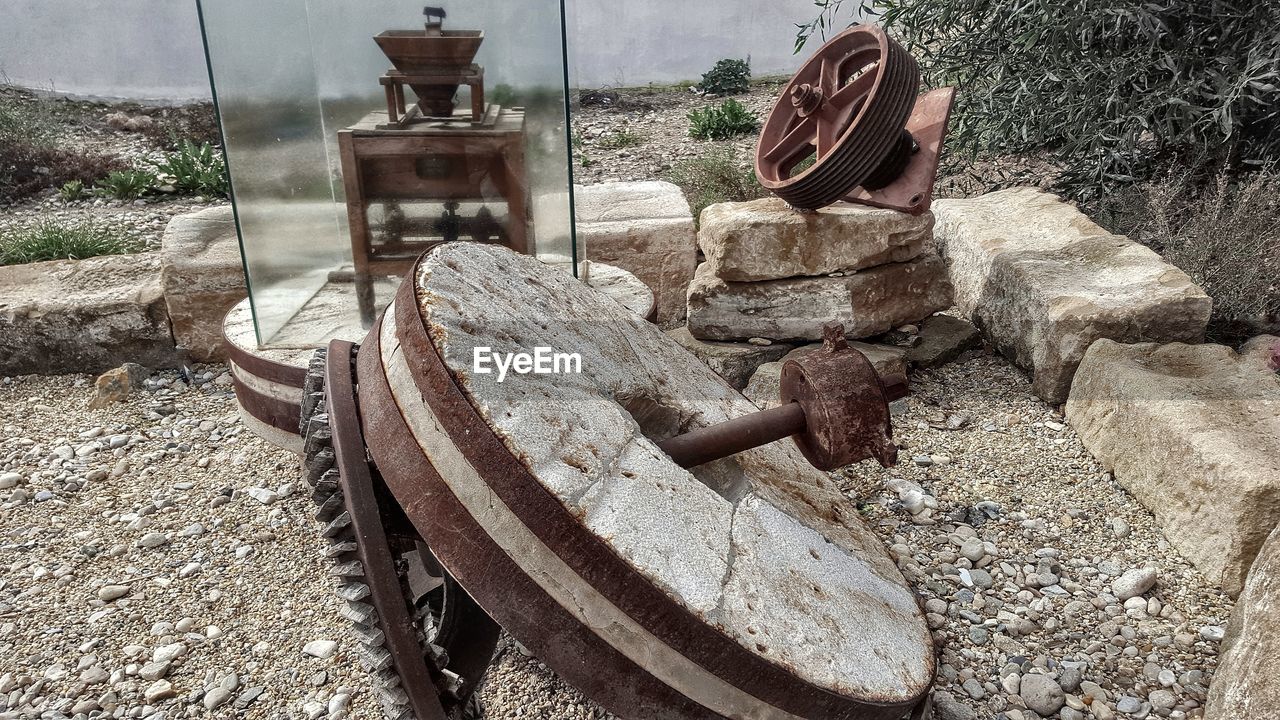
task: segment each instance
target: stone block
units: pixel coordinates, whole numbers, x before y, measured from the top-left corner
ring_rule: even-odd
[[[861,338],[876,335],[904,324],[920,320],[951,305],[951,289],[941,257],[930,253],[909,262],[888,264],[844,276],[774,280],[755,282],[728,282],[716,276],[709,264],[700,265],[688,290],[688,327],[693,336],[705,340],[729,341],[760,337],[776,340],[821,340],[823,323],[835,320],[844,324],[848,337]]]
[[[1241,355],[1222,345],[1153,344],[1123,345],[1103,338],[1090,347],[1077,370],[1065,411],[1085,446],[1135,498],[1153,512],[1170,542],[1214,583],[1233,597],[1241,592],[1248,570],[1269,532],[1280,523],[1280,380],[1261,358]]]
[[[688,203],[677,186],[667,182],[648,181],[644,182],[614,182],[575,187],[576,235],[584,246],[586,259],[615,265],[634,274],[655,293],[658,323],[666,324],[677,322],[685,317],[685,294],[696,265],[697,250],[693,219]]]
[[[1001,353],[1033,374],[1033,391],[1045,401],[1056,404],[1065,401],[1075,369],[1090,344],[1101,337],[1123,342],[1201,342],[1211,310],[1211,300],[1187,275],[1144,246],[1107,232],[1070,204],[1036,188],[1016,188],[969,199],[935,201],[935,238],[948,264],[957,307],[983,331]]]
[[[230,309],[247,295],[246,286],[232,208],[228,205],[176,216],[169,222],[162,239],[162,277],[166,304],[177,344],[189,351],[191,359],[198,362],[217,362],[226,360],[226,350],[223,344],[223,318]]]
[[[787,361],[821,349],[821,342],[800,347],[790,352],[778,361],[762,364],[751,377],[743,392],[746,397],[763,410],[779,405],[780,376],[783,364]],[[864,354],[880,376],[897,374],[905,375],[907,371],[906,350],[891,346],[852,341],[848,345]]]
[[[731,343],[703,341],[693,337],[685,326],[668,330],[666,334],[674,339],[698,358],[736,389],[742,390],[761,365],[779,360],[793,349],[791,345],[776,343],[769,345],[759,345],[748,343]]]
[[[0,374],[27,374],[98,373],[132,361],[152,368],[176,366],[181,360],[171,335],[160,279],[160,260],[154,253],[130,255],[105,256],[73,261],[55,261],[0,267],[0,353]]]
[[[963,353],[981,346],[981,333],[970,322],[947,315],[936,315],[924,320],[919,331],[917,344],[907,349],[907,358],[914,367],[925,368],[933,368],[953,361]]]
[[[1244,589],[1233,611],[1219,655],[1219,663],[1210,685],[1205,720],[1236,720],[1271,717],[1280,706],[1280,633],[1275,632],[1280,626],[1280,527],[1272,532],[1253,564]]]
[[[842,203],[812,212],[797,212],[778,197],[770,197],[751,201],[722,203],[709,206],[701,214],[698,233],[698,242],[713,273],[726,281],[750,281],[823,276],[836,272],[847,273],[886,264],[909,261],[931,249],[933,220],[931,213],[914,216],[896,211]]]

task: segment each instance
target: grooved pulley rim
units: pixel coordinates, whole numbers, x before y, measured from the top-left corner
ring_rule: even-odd
[[[917,64],[904,49],[877,26],[865,23],[846,30],[825,43],[796,73],[773,108],[763,128],[756,150],[755,173],[763,186],[798,209],[816,209],[839,201],[869,178],[883,164],[900,141],[915,103],[920,80]],[[812,156],[813,165],[795,173],[796,166]]]

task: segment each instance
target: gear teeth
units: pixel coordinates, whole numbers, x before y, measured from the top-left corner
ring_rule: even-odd
[[[360,648],[360,655],[361,663],[368,672],[372,673],[390,668],[392,664],[392,656],[386,649],[380,646],[361,645]]]
[[[390,706],[397,708],[408,705],[409,700],[407,695],[401,687],[376,687],[375,691],[384,707]]]
[[[354,578],[359,578],[364,577],[363,564],[359,561],[351,561],[337,564],[330,569],[330,574],[337,577]]]
[[[388,706],[384,701],[383,708],[384,716],[385,720],[414,720],[414,716],[412,710],[406,705],[400,705]]]
[[[385,636],[382,630],[378,627],[363,627],[355,626],[352,631],[356,636],[358,641],[364,645],[385,645]]]
[[[332,520],[341,510],[345,509],[343,497],[340,494],[336,493],[331,495],[321,503],[315,514],[316,521],[327,522]]]
[[[327,412],[318,412],[310,416],[304,434],[304,452],[309,455],[332,444],[332,434],[329,424],[329,417]]]
[[[371,594],[368,586],[362,583],[347,583],[339,587],[336,594],[342,599],[351,602],[363,600]]]
[[[325,528],[322,532],[325,537],[334,538],[344,534],[351,524],[351,517],[349,512],[344,510],[334,518]]]
[[[398,688],[402,686],[402,682],[397,672],[390,668],[370,674],[376,686],[380,688]]]
[[[330,468],[313,484],[314,492],[313,498],[318,496],[322,500],[338,491],[340,484],[340,476],[337,468]]]
[[[324,554],[326,558],[335,559],[357,550],[358,546],[353,540],[343,540],[331,544],[325,549]]]
[[[333,449],[330,447],[326,447],[319,450],[307,465],[307,469],[306,477],[308,484],[314,486],[321,477],[330,470],[334,468],[335,456]]]
[[[377,617],[376,612],[373,606],[362,602],[345,602],[340,609],[341,614],[347,619],[356,624],[366,626],[370,626],[377,622]]]

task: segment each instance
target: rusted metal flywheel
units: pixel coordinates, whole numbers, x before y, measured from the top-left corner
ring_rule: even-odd
[[[916,98],[921,78],[915,60],[879,27],[867,24],[850,28],[829,40],[802,66],[784,90],[763,127],[756,152],[756,174],[762,185],[797,209],[813,210],[844,200],[920,214],[928,208],[941,145],[955,89],[945,87]]]

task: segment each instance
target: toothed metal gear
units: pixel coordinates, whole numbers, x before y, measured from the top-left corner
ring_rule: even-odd
[[[330,542],[324,553],[329,561],[342,616],[350,622],[357,645],[357,660],[372,678],[375,691],[386,720],[464,720],[483,716],[474,693],[496,647],[499,629],[441,566],[411,524],[385,492],[361,445],[358,465],[348,465],[350,449],[335,448],[335,414],[340,423],[355,422],[354,390],[348,399],[329,396],[326,385],[331,350],[318,350],[311,359],[304,388],[300,429],[304,439],[305,475],[311,487],[319,531]],[[351,467],[360,468],[371,492],[356,508],[344,488],[352,487],[353,478],[342,478]],[[404,635],[389,639],[389,633],[405,630],[395,618],[412,627],[407,653]],[[403,606],[381,606],[394,617],[383,618],[379,611],[379,595]],[[345,344],[346,373],[350,373],[354,346]],[[376,558],[384,558],[386,574],[378,572]],[[381,543],[383,556],[369,546]],[[367,524],[378,525],[372,534]]]

